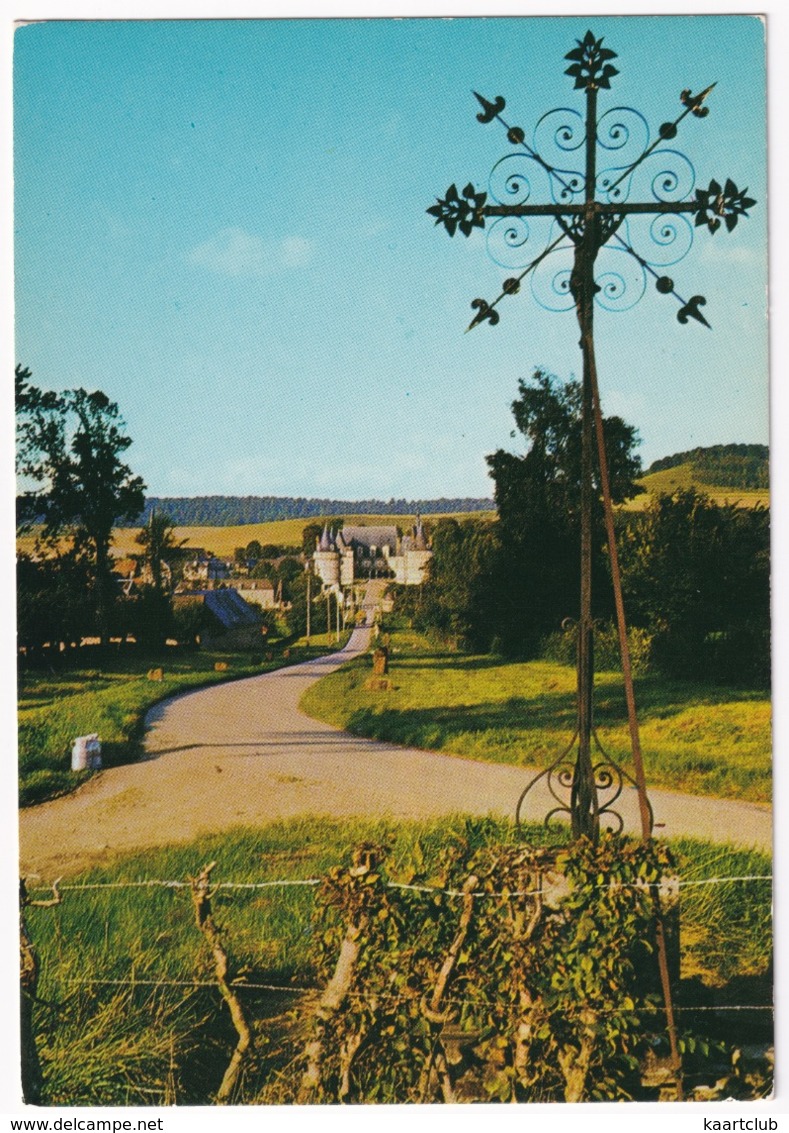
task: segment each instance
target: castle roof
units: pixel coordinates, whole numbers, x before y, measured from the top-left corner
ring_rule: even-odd
[[[342,530],[342,539],[345,545],[352,543],[369,548],[374,546],[380,550],[384,546],[388,546],[393,554],[396,550],[397,542],[397,530],[395,526],[357,526],[345,525]]]
[[[318,544],[318,551],[326,552],[335,550],[334,541],[328,530],[328,526],[324,524],[324,528]]]
[[[421,516],[417,516],[417,522],[411,529],[410,533],[404,536],[401,542],[401,548],[403,552],[410,551],[426,551],[430,549],[421,519]]]
[[[413,542],[413,550],[427,550],[427,541],[421,519],[421,516],[417,516],[417,523],[414,529]]]

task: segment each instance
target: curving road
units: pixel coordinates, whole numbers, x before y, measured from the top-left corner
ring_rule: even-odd
[[[420,818],[455,812],[511,816],[529,773],[524,768],[479,762],[355,737],[303,715],[297,704],[308,686],[369,647],[369,628],[356,629],[344,651],[274,672],[176,696],[156,706],[147,716],[146,758],[137,763],[105,770],[72,795],[23,810],[20,816],[20,855],[23,875],[49,880],[103,861],[116,853],[187,841],[241,824],[254,826],[298,815],[384,815],[396,818]],[[764,805],[683,795],[655,789],[650,792],[658,833],[666,837],[688,835],[771,850],[772,834],[770,809]],[[635,790],[626,791],[622,808],[628,830],[639,831]],[[545,791],[533,791],[526,816],[541,819],[550,807]]]

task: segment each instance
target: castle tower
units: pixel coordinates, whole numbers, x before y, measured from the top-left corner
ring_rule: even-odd
[[[402,556],[403,560],[402,576],[404,585],[418,585],[425,581],[427,574],[427,565],[432,557],[432,550],[429,546],[420,515],[418,513],[416,524],[412,530],[412,534],[403,538]]]
[[[321,537],[316,540],[316,549],[313,555],[314,571],[326,587],[338,587],[340,578],[340,557],[333,534],[329,532],[327,524],[325,524]]]

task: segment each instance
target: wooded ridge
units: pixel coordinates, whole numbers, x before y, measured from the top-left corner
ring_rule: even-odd
[[[698,477],[705,482],[723,487],[733,487],[747,489],[767,488],[769,484],[769,448],[760,444],[728,444],[697,448],[658,459],[648,468],[647,475],[689,463]]]
[[[218,495],[189,497],[147,497],[143,511],[133,526],[144,526],[153,511],[167,514],[176,526],[238,526],[291,518],[310,518],[341,515],[384,515],[449,514],[464,512],[492,511],[494,507],[493,499],[449,498],[419,500],[391,499],[387,501],[372,499],[353,501],[295,497],[253,496],[240,497]]]

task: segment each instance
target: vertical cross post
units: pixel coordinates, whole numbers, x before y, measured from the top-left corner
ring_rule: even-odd
[[[579,744],[571,791],[571,825],[574,838],[586,835],[595,841],[599,834],[599,817],[592,759],[593,700],[594,694],[594,648],[592,614],[592,494],[593,472],[593,413],[590,356],[593,346],[594,267],[596,252],[595,184],[596,180],[596,87],[590,85],[586,91],[585,166],[585,190],[583,234],[575,249],[573,274],[571,284],[578,319],[583,363],[582,404],[580,595],[580,611],[577,648],[577,708]]]
[[[617,572],[613,567],[635,780],[604,753],[596,768],[592,749],[601,747],[594,728],[594,653],[592,608],[593,504],[595,497],[594,437],[598,437],[600,480],[608,513],[611,508],[594,353],[593,314],[596,301],[613,310],[630,286],[621,267],[628,257],[635,265],[637,302],[651,278],[659,294],[672,296],[679,303],[678,322],[708,324],[700,309],[707,301],[699,294],[684,299],[660,267],[679,260],[692,245],[694,226],[715,233],[723,224],[730,233],[755,202],[729,178],[723,185],[712,179],[706,189],[696,188],[694,167],[673,145],[679,126],[689,115],[702,119],[710,112],[704,104],[715,83],[694,96],[689,89],[680,93],[681,110],[674,120],[662,123],[652,143],[644,116],[628,107],[617,107],[598,118],[598,93],[610,88],[616,55],[589,31],[566,56],[576,90],[584,90],[586,104],[582,138],[575,138],[580,113],[564,108],[541,116],[530,145],[524,130],[504,120],[505,100],[500,95],[491,101],[475,93],[482,110],[476,117],[483,124],[499,121],[516,152],[498,162],[493,173],[517,159],[517,172],[504,175],[504,189],[490,189],[492,202],[470,182],[460,191],[455,184],[426,211],[453,236],[458,231],[467,237],[493,220],[488,239],[504,224],[505,244],[512,224],[523,226],[509,246],[520,250],[531,238],[529,223],[550,225],[543,250],[523,256],[520,274],[506,279],[496,300],[474,299],[471,329],[485,322],[497,325],[501,300],[517,294],[528,275],[533,285],[562,256],[572,249],[572,270],[558,269],[548,291],[566,305],[544,304],[553,310],[576,308],[583,365],[581,438],[580,533],[580,601],[577,654],[577,730],[571,747],[529,783],[518,804],[518,817],[525,795],[544,777],[555,802],[545,821],[562,812],[570,818],[573,835],[598,839],[602,816],[623,824],[614,806],[627,780],[637,787],[644,838],[650,836],[652,818],[646,793],[624,625]],[[602,291],[596,280],[596,264],[601,251],[609,258]],[[630,201],[631,188],[640,181],[651,198]],[[547,198],[539,202],[530,180],[547,184]],[[666,247],[685,240],[687,247],[666,257]],[[566,762],[576,737],[578,742],[574,766]],[[583,169],[574,166],[576,150],[583,153]],[[598,154],[604,154],[607,164],[598,170]],[[642,145],[635,151],[632,139],[642,137]],[[638,221],[651,216],[647,229]],[[569,803],[559,793],[569,789]]]

